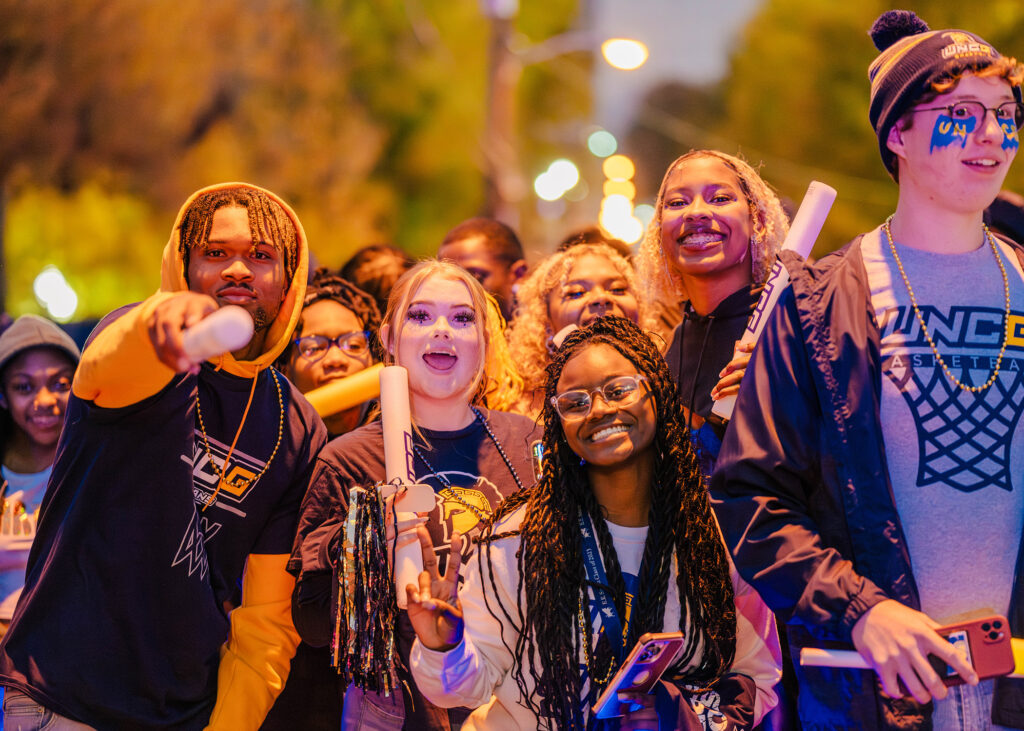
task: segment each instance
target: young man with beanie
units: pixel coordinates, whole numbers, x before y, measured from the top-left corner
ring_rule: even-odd
[[[288,344],[303,302],[309,253],[297,216],[277,196],[251,185],[232,183],[199,190],[184,204],[164,253],[160,291],[140,304],[123,308],[103,319],[86,346],[72,387],[67,420],[30,553],[25,588],[0,651],[0,684],[6,686],[5,725],[22,729],[257,729],[283,685],[298,638],[290,619],[291,576],[284,571],[311,465],[326,437],[322,421],[288,381],[269,366]],[[225,304],[242,306],[254,318],[255,332],[247,346],[200,364],[190,361],[183,348],[183,332]],[[226,607],[241,581],[241,605],[228,614]]]
[[[1023,68],[971,32],[929,29],[914,13],[890,10],[877,20],[871,34],[881,52],[870,67],[871,115],[884,164],[900,186],[896,211],[885,223],[809,268],[787,257],[792,278],[751,360],[712,483],[718,516],[739,570],[786,623],[793,652],[807,646],[855,646],[873,671],[798,666],[800,718],[805,729],[974,729],[1024,726],[1024,682],[1016,680],[981,681],[961,652],[934,631],[944,624],[996,613],[1009,616],[1013,635],[1024,634],[1024,568],[1018,568],[1024,512],[1024,337],[1024,279],[1019,251],[984,228],[981,214],[996,196],[1018,149]],[[968,683],[948,690],[929,661],[929,654],[954,668]]]

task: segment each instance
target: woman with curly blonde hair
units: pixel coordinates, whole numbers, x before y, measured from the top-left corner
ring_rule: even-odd
[[[788,222],[778,198],[749,163],[715,150],[693,150],[673,161],[664,176],[655,206],[656,211],[640,247],[638,272],[649,302],[681,302],[682,320],[673,334],[666,356],[691,428],[695,431],[706,460],[713,460],[722,435],[703,427],[715,400],[737,392],[750,350],[733,353],[788,230]]]
[[[579,244],[551,255],[537,265],[520,287],[517,297],[519,306],[509,333],[509,346],[513,360],[523,379],[523,398],[516,410],[535,418],[541,411],[546,377],[545,370],[551,359],[553,337],[569,325],[583,327],[599,317],[612,314],[629,319],[647,329],[651,329],[654,324],[645,300],[641,295],[634,269],[619,253],[606,244]]]

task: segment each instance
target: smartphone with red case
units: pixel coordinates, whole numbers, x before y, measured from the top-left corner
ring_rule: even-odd
[[[964,651],[969,661],[982,680],[1009,674],[1014,670],[1014,660],[1011,649],[1009,623],[1006,618],[998,615],[993,615],[965,622],[947,625],[935,630],[950,642]],[[934,656],[929,656],[930,662],[946,686],[960,685],[966,682],[948,664]]]
[[[648,693],[657,683],[665,671],[674,664],[685,643],[682,631],[663,633],[646,633],[639,638],[637,643],[608,685],[597,700],[594,707],[595,717],[601,719],[618,717],[624,715],[620,710],[622,704],[617,697],[618,692]]]

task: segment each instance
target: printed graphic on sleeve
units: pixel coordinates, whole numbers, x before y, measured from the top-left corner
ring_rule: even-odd
[[[729,726],[729,719],[720,711],[721,699],[719,694],[714,690],[693,688],[693,694],[687,696],[690,705],[700,721],[705,731],[726,731]]]
[[[981,394],[959,389],[942,370],[910,307],[900,306],[886,311],[881,324],[883,373],[896,386],[913,415],[919,449],[917,486],[943,484],[967,493],[991,486],[1010,492],[1013,488],[1010,461],[1011,441],[1024,407],[1024,382],[1021,375],[1024,358],[1024,316],[1012,314],[1010,336],[997,380]],[[954,375],[966,385],[981,386],[994,369],[1002,340],[1004,311],[988,308],[951,306],[947,314],[927,306],[920,309],[939,354]]]

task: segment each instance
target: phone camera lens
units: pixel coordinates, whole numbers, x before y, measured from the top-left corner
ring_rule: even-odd
[[[989,631],[988,636],[991,640],[995,641],[999,639],[1001,633],[1000,633],[996,631]]]
[[[996,630],[1001,629],[1003,623],[999,620],[997,620],[992,623],[992,625]]]
[[[987,622],[986,622],[981,625],[981,627],[984,632],[988,632],[991,628],[991,625]]]

